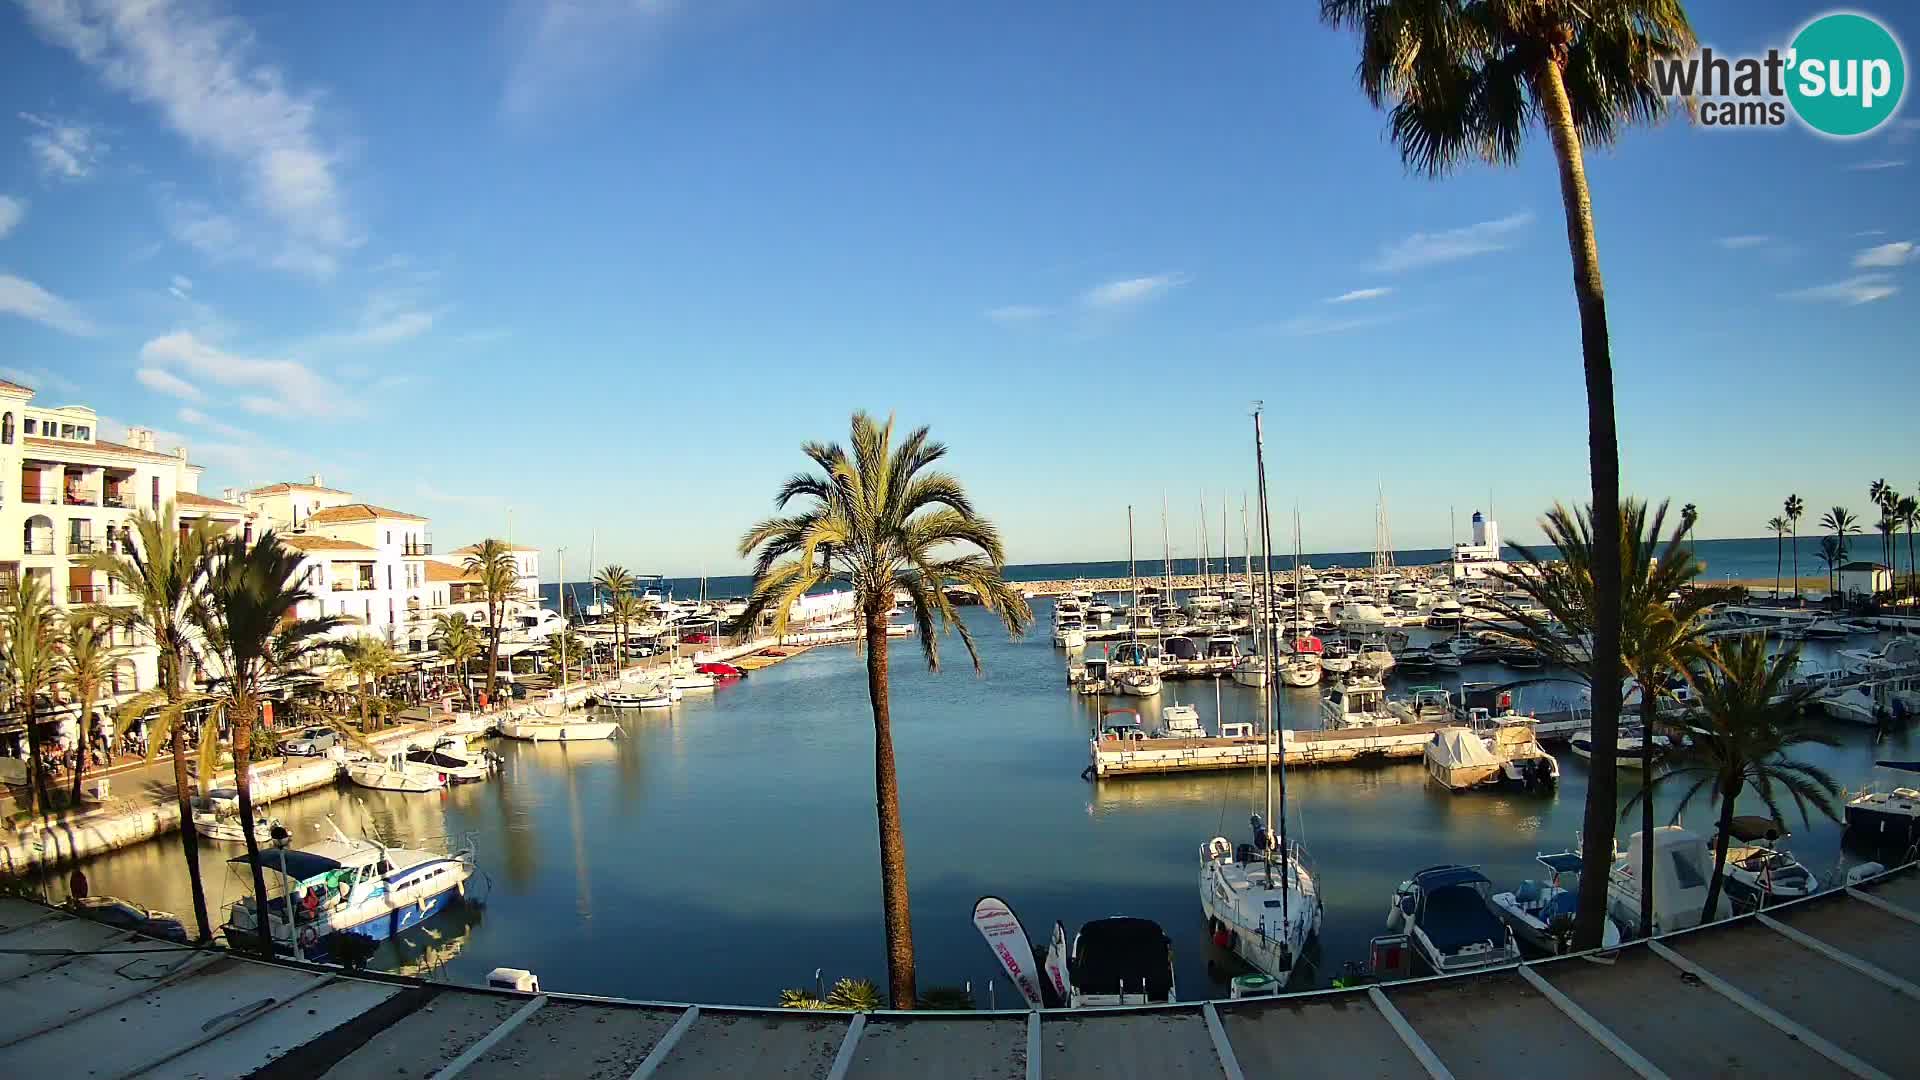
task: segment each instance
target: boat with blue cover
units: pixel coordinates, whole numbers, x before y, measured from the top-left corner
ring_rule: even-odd
[[[349,838],[334,825],[332,838],[304,848],[262,848],[257,857],[268,881],[267,911],[276,953],[316,962],[330,962],[339,933],[360,934],[378,943],[419,926],[465,896],[467,882],[476,871],[472,846],[449,854],[389,846],[367,839]],[[224,930],[230,943],[257,940],[258,923],[251,883],[252,856],[242,855],[228,861],[247,884],[247,896],[231,905]]]
[[[1425,970],[1419,974],[1448,974],[1515,963],[1521,957],[1514,933],[1501,919],[1491,900],[1491,882],[1477,868],[1448,864],[1425,868],[1398,886],[1388,918],[1388,930],[1406,935],[1411,953]]]
[[[1515,934],[1523,946],[1547,955],[1555,955],[1569,951],[1578,906],[1577,881],[1582,869],[1582,859],[1580,853],[1568,851],[1537,856],[1537,861],[1547,869],[1549,876],[1545,881],[1525,879],[1512,891],[1492,894],[1490,901],[1498,915]],[[1602,948],[1614,948],[1621,943],[1619,927],[1609,918],[1604,924]]]

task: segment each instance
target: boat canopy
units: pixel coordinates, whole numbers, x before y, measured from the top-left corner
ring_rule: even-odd
[[[1073,984],[1083,993],[1096,994],[1140,993],[1143,987],[1149,1000],[1166,1000],[1172,989],[1171,944],[1162,928],[1151,920],[1132,917],[1111,917],[1083,924],[1078,934],[1071,963]]]
[[[1920,762],[1879,760],[1875,762],[1875,767],[1899,771],[1920,773]]]
[[[1729,825],[1729,833],[1735,838],[1744,842],[1750,842],[1762,840],[1772,841],[1780,838],[1786,834],[1785,830],[1771,818],[1757,815],[1741,815],[1731,818]]]
[[[1488,749],[1483,739],[1471,731],[1463,728],[1446,728],[1433,734],[1434,752],[1444,766],[1450,768],[1467,768],[1499,765],[1502,761]]]
[[[297,881],[305,881],[320,875],[343,869],[343,864],[337,860],[305,851],[288,849],[284,852],[264,849],[259,852],[259,863],[262,868],[277,873],[282,872],[284,855],[284,874]],[[229,865],[252,865],[252,856],[245,854],[229,859]]]
[[[1583,861],[1580,855],[1570,852],[1537,855],[1537,861],[1557,875],[1578,872],[1583,868]]]
[[[1453,865],[1442,865],[1428,868],[1417,873],[1413,880],[1415,885],[1422,890],[1430,893],[1436,890],[1459,885],[1492,884],[1484,874],[1472,867]]]

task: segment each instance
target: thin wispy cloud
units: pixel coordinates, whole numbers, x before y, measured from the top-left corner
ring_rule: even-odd
[[[24,219],[28,204],[22,199],[0,195],[0,238],[4,238]]]
[[[1847,165],[1847,171],[1878,171],[1903,167],[1908,163],[1904,160],[1888,159],[1874,159]]]
[[[1783,294],[1787,298],[1806,301],[1839,303],[1849,306],[1856,306],[1894,296],[1900,291],[1889,274],[1871,273],[1859,275],[1840,281],[1793,291]]]
[[[198,5],[157,0],[22,0],[32,24],[43,36],[71,52],[109,87],[158,110],[167,126],[198,148],[242,172],[249,203],[273,237],[255,248],[255,256],[266,264],[317,277],[333,273],[341,254],[360,242],[335,175],[340,155],[319,136],[317,95],[292,89],[282,70],[255,58],[252,36],[238,19],[211,15]],[[201,215],[197,246],[211,243],[216,234],[206,230],[207,215]]]
[[[1394,290],[1390,287],[1371,287],[1352,290],[1333,297],[1327,298],[1323,303],[1332,304],[1343,304],[1378,299],[1390,295]]]
[[[1369,268],[1380,272],[1395,273],[1478,256],[1508,249],[1534,220],[1532,211],[1522,211],[1500,218],[1437,232],[1417,232],[1396,243],[1384,247]]]
[[[310,455],[263,442],[249,433],[232,428],[233,434],[225,439],[196,439],[179,432],[142,424],[153,432],[154,446],[166,449],[186,447],[193,463],[210,467],[237,479],[252,480],[314,463]],[[114,417],[102,415],[97,418],[100,435],[111,441],[123,442],[127,441],[127,425]]]
[[[508,38],[516,44],[501,99],[501,111],[510,121],[525,121],[538,113],[591,92],[605,92],[653,52],[684,13],[678,0],[519,0],[509,16]]]
[[[12,315],[32,320],[65,333],[76,336],[92,336],[98,332],[97,327],[75,305],[28,280],[7,274],[0,274],[0,314]]]
[[[1132,308],[1159,298],[1190,280],[1187,274],[1170,272],[1153,275],[1109,281],[1086,290],[1081,296],[1081,304],[1089,310],[1112,311]]]
[[[290,360],[240,356],[201,341],[192,333],[181,331],[148,341],[140,350],[140,359],[148,368],[181,372],[240,393],[237,403],[244,410],[258,415],[289,416],[323,419],[357,414],[361,409],[334,382],[301,363]]]
[[[1747,250],[1760,247],[1768,243],[1772,238],[1765,234],[1743,234],[1722,237],[1717,240],[1718,245],[1728,250]]]
[[[190,401],[199,402],[204,400],[205,395],[197,386],[168,371],[159,368],[143,367],[135,371],[135,379],[142,385],[155,392],[181,398]]]
[[[422,481],[416,489],[416,496],[424,501],[490,510],[504,509],[507,504],[505,497],[497,494],[458,493],[446,491]]]
[[[1857,268],[1890,268],[1905,265],[1914,260],[1916,253],[1916,244],[1910,240],[1887,243],[1864,249],[1855,255],[1852,265]]]
[[[1320,314],[1304,314],[1267,327],[1269,332],[1288,337],[1310,337],[1332,335],[1352,332],[1393,322],[1402,317],[1400,313],[1383,313],[1374,315],[1347,317],[1332,317]]]
[[[987,310],[983,316],[990,321],[1005,326],[1012,326],[1030,323],[1046,318],[1053,314],[1053,309],[1039,305],[1007,305]]]
[[[181,407],[176,414],[181,422],[205,429],[228,439],[251,439],[255,437],[249,432],[218,420],[192,407]]]
[[[37,368],[29,369],[0,365],[0,378],[21,385],[40,391],[49,391],[64,394],[79,394],[83,388],[73,380],[46,370]]]
[[[26,139],[43,177],[69,181],[86,179],[94,173],[100,160],[110,149],[109,145],[99,139],[94,129],[87,125],[20,111],[18,118],[35,129]]]

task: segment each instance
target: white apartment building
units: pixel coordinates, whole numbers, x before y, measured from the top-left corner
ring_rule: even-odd
[[[351,493],[324,487],[317,475],[307,483],[282,483],[246,491],[242,497],[248,510],[274,529],[283,543],[304,554],[303,584],[316,598],[302,605],[301,617],[341,616],[351,620],[336,633],[344,638],[372,632],[403,652],[424,650],[431,625],[426,588],[426,564],[433,548],[428,518],[355,500]]]
[[[55,607],[67,611],[85,605],[129,602],[118,584],[82,564],[88,554],[122,552],[136,512],[158,513],[173,502],[182,522],[204,518],[252,533],[246,508],[197,494],[202,468],[189,462],[185,448],[157,449],[152,430],[129,427],[125,444],[100,438],[96,413],[84,406],[38,407],[33,389],[0,380],[0,580],[33,579],[45,586]],[[157,650],[125,629],[117,637],[124,654],[111,690],[115,702],[158,683]]]

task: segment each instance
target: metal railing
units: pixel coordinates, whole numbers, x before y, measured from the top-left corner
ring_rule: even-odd
[[[73,604],[80,604],[93,603],[104,598],[107,590],[102,586],[73,586],[68,589],[68,603]]]
[[[131,509],[134,501],[125,495],[117,494],[108,494],[103,497],[102,503],[105,507],[124,509]]]
[[[51,538],[40,541],[27,541],[24,545],[24,554],[45,556],[52,555],[54,550]]]
[[[98,550],[97,543],[92,537],[70,537],[67,547],[70,554],[93,554]]]
[[[403,556],[424,556],[433,554],[433,546],[431,542],[423,542],[421,543],[406,543],[403,548]]]
[[[67,505],[93,506],[97,505],[97,500],[82,492],[75,492],[69,491],[64,494],[62,501]]]

